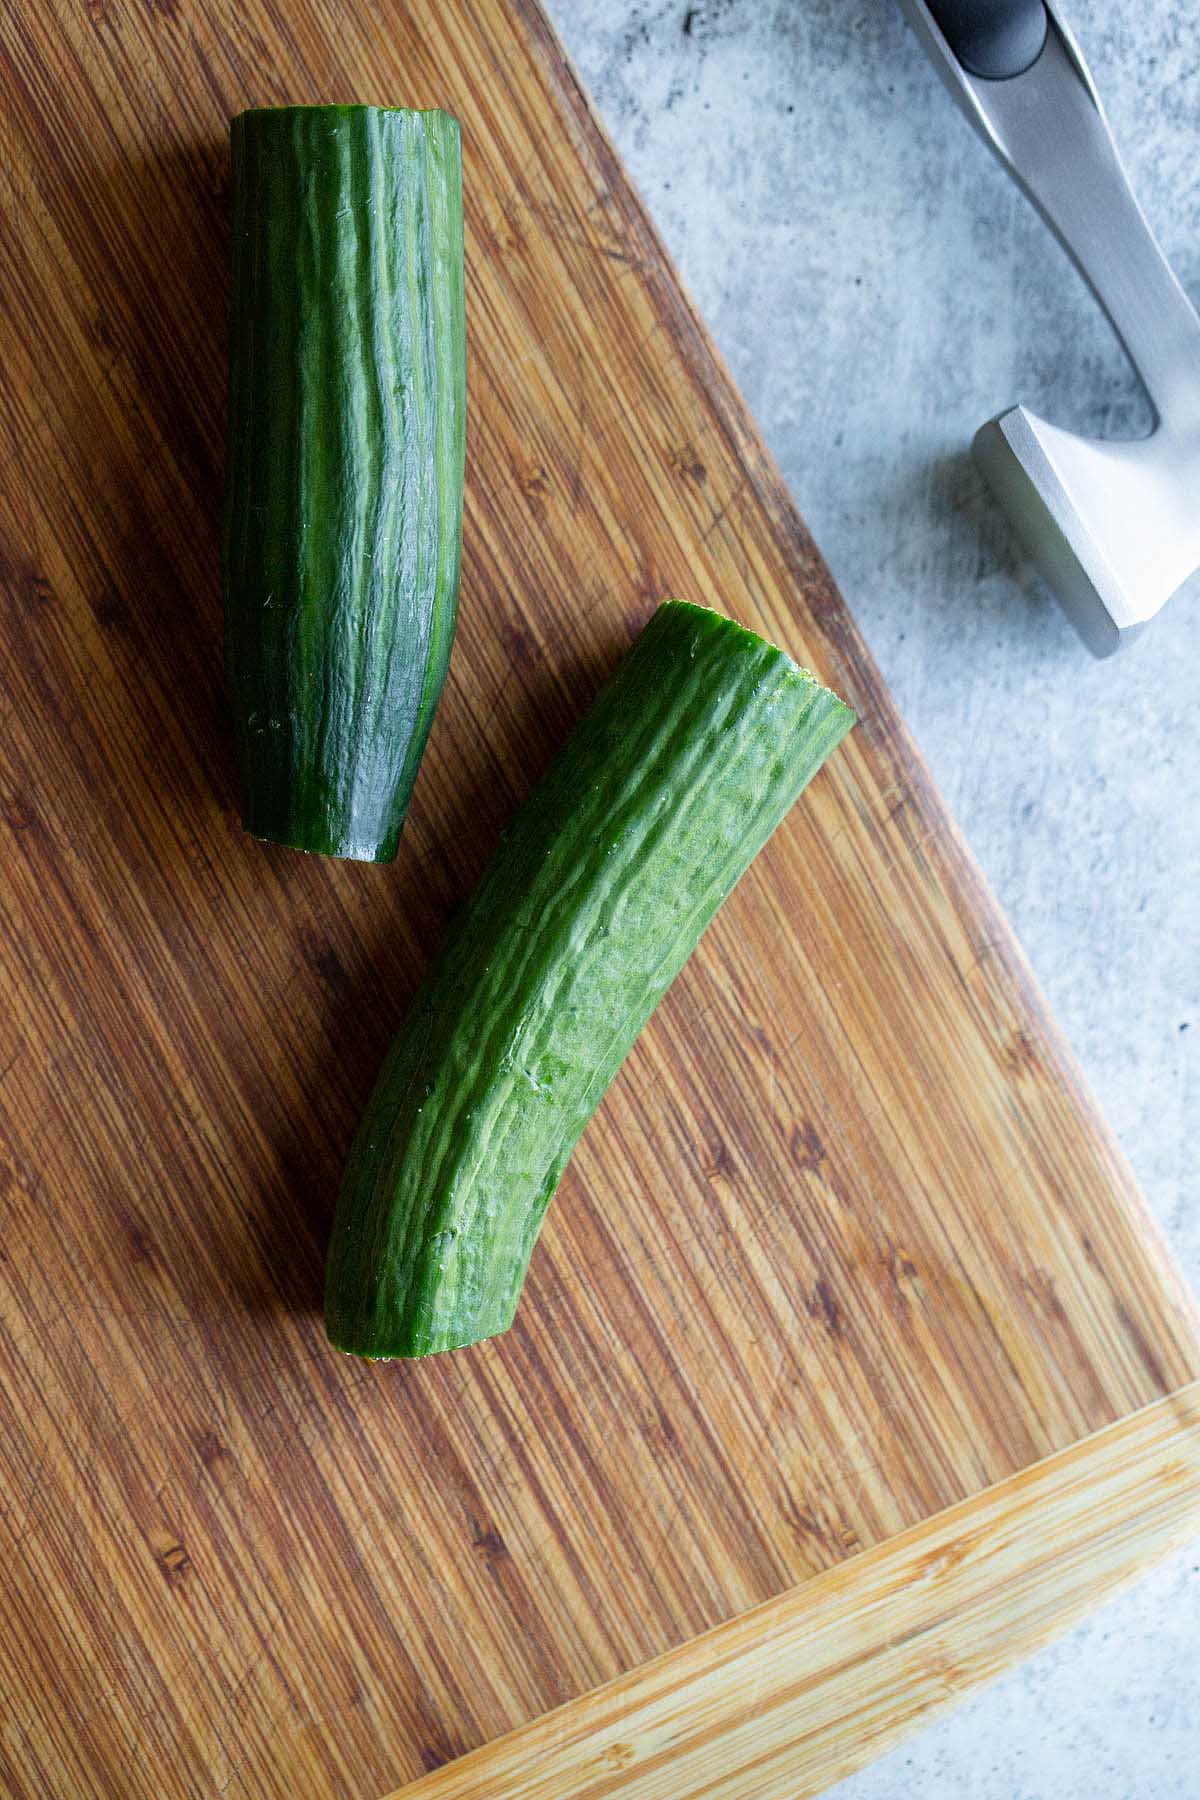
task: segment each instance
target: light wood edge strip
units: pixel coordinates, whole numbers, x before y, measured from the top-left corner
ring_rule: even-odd
[[[1154,1561],[1200,1533],[1200,1384],[1199,1380],[950,1509],[396,1791],[389,1800],[776,1800],[815,1795],[872,1759],[972,1688],[1041,1646]]]

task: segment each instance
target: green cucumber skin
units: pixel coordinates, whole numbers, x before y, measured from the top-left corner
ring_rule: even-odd
[[[253,109],[232,121],[233,231],[228,475],[224,531],[225,653],[248,831],[303,850],[378,862],[393,858],[418,767],[447,670],[457,611],[464,476],[466,397],[461,151],[459,127],[447,114],[356,106]]]
[[[336,1215],[327,1268],[326,1324],[333,1345],[360,1356],[413,1357],[477,1342],[510,1326],[544,1212],[576,1142],[629,1049],[728,892],[855,719],[849,707],[762,639],[707,609],[670,601],[660,607],[507,833],[475,894],[460,915],[387,1058],[353,1145]]]

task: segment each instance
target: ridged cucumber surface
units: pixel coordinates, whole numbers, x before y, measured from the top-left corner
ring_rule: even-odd
[[[849,707],[767,642],[716,613],[670,601],[660,607],[507,833],[474,896],[459,917],[387,1058],[352,1149],[335,1220],[327,1270],[326,1321],[334,1345],[365,1357],[417,1356],[470,1344],[509,1327],[544,1213],[575,1143],[633,1042],[729,891],[855,718]]]
[[[244,792],[244,823],[252,833],[306,850],[375,861],[392,858],[448,664],[457,608],[463,495],[466,398],[461,157],[459,125],[447,114],[356,106],[253,109],[232,121],[233,227],[229,444],[224,554],[226,664]]]

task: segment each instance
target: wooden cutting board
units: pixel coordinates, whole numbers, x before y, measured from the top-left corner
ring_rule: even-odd
[[[1137,1194],[752,425],[534,1],[403,6],[90,1],[7,10],[2,49],[0,824],[0,1385],[4,1596],[0,1612],[0,1789],[13,1796],[375,1796],[410,1782],[421,1796],[793,1796],[818,1790],[1200,1523],[1200,1333]],[[420,1365],[370,1366],[332,1353],[318,1319],[323,1247],[347,1138],[407,996],[517,803],[659,598],[711,601],[803,656],[859,708],[863,722],[746,878],[641,1040],[581,1145],[550,1215],[516,1326],[505,1339]],[[262,847],[239,831],[221,677],[219,585],[229,115],[254,102],[360,99],[450,107],[464,123],[472,402],[464,588],[453,668],[396,865],[351,867]]]

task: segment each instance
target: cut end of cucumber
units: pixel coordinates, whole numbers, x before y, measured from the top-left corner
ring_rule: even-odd
[[[420,1336],[382,1340],[373,1335],[364,1337],[326,1321],[326,1334],[333,1348],[340,1353],[362,1360],[378,1363],[421,1360],[430,1356],[468,1348],[484,1343],[504,1334],[512,1325],[511,1318],[493,1330],[463,1335]]]
[[[503,1334],[512,1326],[521,1284],[517,1283],[505,1299],[487,1310],[459,1310],[434,1321],[426,1309],[398,1306],[383,1297],[372,1282],[349,1291],[333,1274],[338,1260],[331,1256],[325,1307],[326,1333],[333,1347],[344,1354],[376,1362],[415,1360],[472,1346]]]
[[[375,864],[385,864],[394,861],[398,850],[398,838],[385,842],[330,835],[315,836],[309,828],[267,827],[243,813],[242,824],[244,830],[259,842],[273,844],[305,854]]]
[[[693,614],[698,624],[708,633],[725,635],[732,645],[740,638],[746,647],[768,652],[799,679],[832,700],[849,715],[850,726],[857,722],[857,715],[836,692],[805,666],[801,664],[767,638],[714,609],[692,602],[670,599],[661,603],[655,618],[662,614],[680,615]]]
[[[242,121],[263,115],[303,115],[308,117],[327,115],[332,121],[371,113],[413,115],[418,117],[444,119],[457,131],[459,127],[458,120],[442,108],[412,108],[366,103],[286,103],[270,106],[260,106],[248,108],[233,116],[231,126],[239,126]]]

